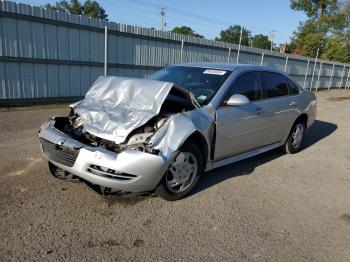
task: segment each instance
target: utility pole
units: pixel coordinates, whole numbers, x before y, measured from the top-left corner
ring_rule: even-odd
[[[269,39],[271,43],[270,51],[274,50],[273,49],[273,46],[276,35],[275,32],[277,31],[270,31],[269,34]]]
[[[164,24],[165,9],[163,6],[160,10],[161,20],[161,31],[164,31],[164,27],[165,23]]]
[[[240,37],[239,42],[239,46],[237,56],[236,62],[238,65],[239,61],[241,47],[242,38],[243,32],[243,26],[241,26]]]

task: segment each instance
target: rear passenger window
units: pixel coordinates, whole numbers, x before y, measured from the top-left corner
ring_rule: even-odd
[[[290,96],[291,95],[299,94],[299,87],[294,83],[290,80],[288,80],[289,92]]]
[[[234,82],[227,92],[223,101],[223,105],[232,95],[237,94],[245,95],[250,101],[253,101],[260,100],[262,95],[260,84],[260,80],[259,75],[257,72],[248,72],[250,73],[245,73],[242,75],[236,80]]]
[[[288,95],[288,86],[286,77],[282,75],[276,73],[266,72],[262,72],[261,74],[261,78],[265,96],[267,98],[272,98],[277,97],[284,96]]]

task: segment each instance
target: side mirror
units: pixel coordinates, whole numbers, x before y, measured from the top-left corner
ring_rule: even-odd
[[[250,103],[249,99],[245,96],[240,94],[236,94],[232,95],[226,103],[229,106],[234,106],[245,105]]]

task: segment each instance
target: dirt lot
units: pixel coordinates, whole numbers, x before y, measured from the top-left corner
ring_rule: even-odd
[[[41,157],[37,137],[37,131],[41,123],[50,116],[66,114],[66,107],[26,108],[0,112],[0,239],[0,256],[2,261],[15,260],[94,260],[115,261],[126,260],[149,261],[185,261],[192,260],[211,261],[216,260],[243,261],[349,261],[350,257],[350,91],[318,92],[318,120],[308,132],[305,149],[297,155],[285,155],[277,150],[207,173],[195,193],[186,199],[175,202],[167,202],[159,198],[141,197],[124,199],[113,197],[104,199],[83,185],[60,181],[49,175],[46,161]]]

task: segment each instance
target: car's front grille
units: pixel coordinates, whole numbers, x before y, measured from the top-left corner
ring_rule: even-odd
[[[66,166],[71,167],[73,166],[76,160],[79,153],[79,150],[74,148],[67,147],[63,145],[61,145],[55,144],[45,139],[41,138],[40,137],[40,141],[42,145],[43,152],[47,155],[49,159],[58,163]]]
[[[117,180],[131,180],[137,177],[136,175],[128,174],[123,172],[119,172],[115,170],[97,165],[90,164],[89,166],[88,164],[87,171],[89,172],[96,175],[114,179]]]

